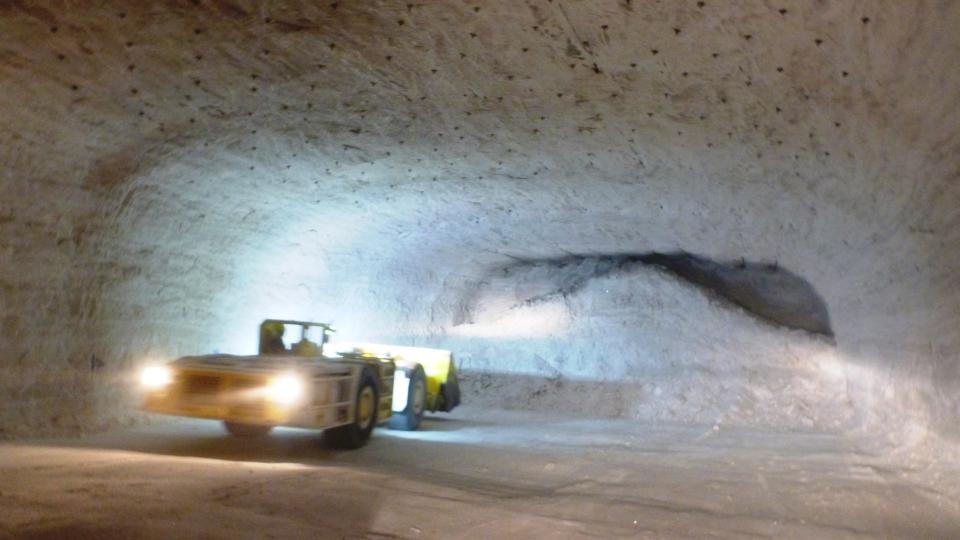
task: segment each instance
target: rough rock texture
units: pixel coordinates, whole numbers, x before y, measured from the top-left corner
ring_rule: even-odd
[[[200,0],[194,2],[73,4],[57,2],[8,2],[0,6],[0,429],[5,433],[102,425],[129,416],[129,373],[146,361],[185,353],[252,350],[257,320],[269,315],[335,321],[346,338],[456,345],[472,380],[515,372],[607,390],[616,413],[701,419],[723,414],[748,422],[857,426],[894,435],[960,438],[960,142],[956,129],[960,116],[960,4],[954,2],[846,1],[806,3],[689,1],[275,2]],[[648,270],[593,280],[571,298],[527,307],[492,332],[470,334],[460,318],[466,301],[495,306],[494,289],[479,287],[488,271],[515,261],[647,252],[689,252],[720,263],[743,260],[781,267],[809,284],[826,306],[836,344],[762,323],[677,278]],[[543,366],[563,350],[576,351],[563,366]],[[811,404],[804,416],[790,414],[801,403]],[[625,386],[603,385],[623,375]],[[544,318],[565,324],[543,329]]]
[[[482,300],[469,313],[470,322],[454,326],[442,345],[459,352],[460,366],[466,373],[466,402],[540,410],[716,424],[759,425],[770,428],[849,428],[855,421],[839,356],[827,340],[799,331],[787,331],[758,322],[746,313],[655,268],[625,266],[614,273],[590,280],[576,293],[543,294],[557,278],[558,268],[543,265],[485,281],[477,296]],[[571,275],[595,272],[590,263],[565,268],[568,283]]]

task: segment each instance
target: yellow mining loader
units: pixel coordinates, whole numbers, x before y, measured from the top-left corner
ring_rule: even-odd
[[[358,448],[367,442],[376,424],[388,422],[399,429],[417,429],[425,409],[449,411],[459,403],[459,392],[452,356],[448,351],[404,348],[406,356],[393,357],[387,346],[355,347],[328,356],[324,351],[333,330],[329,324],[303,321],[268,319],[260,325],[259,355],[243,356],[220,354],[183,357],[164,365],[147,366],[141,373],[141,383],[144,389],[144,410],[164,414],[222,420],[228,432],[241,437],[264,436],[276,425],[324,430],[324,437],[333,447]]]

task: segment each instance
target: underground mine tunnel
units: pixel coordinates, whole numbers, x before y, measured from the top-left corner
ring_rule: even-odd
[[[960,532],[960,13],[960,2],[936,1],[454,0],[433,2],[216,0],[84,3],[37,0],[0,3],[0,538],[596,538],[959,538]],[[344,451],[325,444],[319,430],[279,428],[262,437],[233,437],[216,421],[143,412],[142,371],[188,355],[256,355],[261,321],[271,318],[325,322],[335,327],[330,343],[376,343],[450,351],[459,381],[460,407],[427,415],[415,432],[377,427],[364,447]],[[395,359],[352,358],[350,365],[394,366]],[[369,384],[380,398],[390,397],[386,374]],[[360,422],[361,392],[341,419]]]

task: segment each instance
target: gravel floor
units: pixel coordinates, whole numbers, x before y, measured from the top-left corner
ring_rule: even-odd
[[[421,432],[405,433],[379,430],[369,446],[355,452],[335,452],[322,447],[315,432],[283,429],[260,441],[232,439],[214,422],[178,420],[78,439],[30,441],[0,445],[0,536],[12,538],[548,538],[957,538],[960,534],[960,510],[940,478],[957,478],[956,471],[893,465],[888,459],[861,451],[862,442],[822,433],[791,433],[604,420],[552,418],[530,413],[465,410],[426,421]]]

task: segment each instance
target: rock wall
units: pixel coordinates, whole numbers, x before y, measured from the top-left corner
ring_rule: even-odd
[[[630,403],[654,418],[701,419],[748,406],[712,392],[707,404],[654,406],[649,394],[693,396],[696,387],[746,384],[737,359],[767,374],[783,368],[784,381],[763,375],[764,389],[809,388],[809,395],[841,400],[829,373],[842,372],[850,405],[837,415],[790,414],[804,400],[802,389],[765,403],[755,415],[791,425],[847,423],[888,432],[960,437],[959,5],[950,2],[838,2],[772,6],[769,2],[549,1],[405,4],[386,2],[272,2],[270,5],[234,0],[96,5],[9,1],[0,7],[0,429],[7,435],[95,427],[130,418],[130,372],[150,359],[217,349],[240,352],[252,350],[257,320],[271,315],[333,320],[347,337],[462,346],[468,368],[490,376],[512,372],[505,346],[522,351],[528,368],[559,350],[581,351],[583,360],[615,357],[620,371],[657,366],[657,332],[633,330],[665,317],[616,305],[597,291],[605,283],[627,298],[683,298],[692,305],[670,311],[678,325],[714,325],[707,336],[692,342],[689,327],[671,329],[672,344],[661,360],[690,359],[675,375],[665,370]],[[592,280],[568,305],[549,302],[527,316],[561,308],[580,322],[546,338],[522,317],[507,336],[461,336],[461,308],[489,270],[513,261],[612,254],[689,252],[719,262],[750,260],[789,269],[823,298],[835,338],[835,349],[816,339],[756,323],[728,305],[713,307],[699,291],[654,274]],[[608,381],[591,361],[570,372],[580,382]],[[556,379],[554,372],[538,368],[526,374]],[[702,320],[679,315],[705,309]],[[726,367],[711,373],[707,357]],[[833,357],[825,379],[821,358]],[[716,325],[730,324],[729,342]],[[496,393],[484,393],[483,402],[496,403]]]
[[[721,425],[736,424],[781,429],[847,429],[856,425],[855,411],[847,393],[847,382],[840,356],[827,338],[766,323],[720,296],[694,286],[660,268],[634,263],[592,278],[570,291],[562,287],[580,276],[590,276],[597,270],[591,261],[562,267],[540,264],[484,281],[467,319],[451,328],[442,345],[458,352],[458,362],[466,382],[466,401],[494,407],[528,408],[582,415],[600,415]]]

